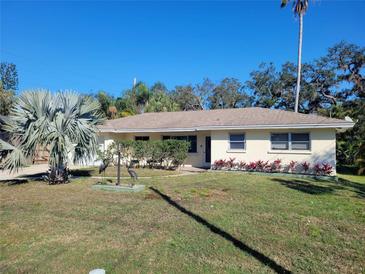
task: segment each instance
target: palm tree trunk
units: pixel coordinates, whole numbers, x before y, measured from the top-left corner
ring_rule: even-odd
[[[299,104],[300,83],[301,81],[301,67],[302,59],[301,61],[302,55],[302,45],[303,27],[303,13],[300,13],[299,16],[299,37],[298,52],[298,56],[297,75],[296,96],[295,101],[295,112],[298,112]]]

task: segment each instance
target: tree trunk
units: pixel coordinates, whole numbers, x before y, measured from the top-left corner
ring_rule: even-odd
[[[297,75],[296,96],[295,99],[295,112],[298,112],[299,104],[300,83],[301,81],[301,67],[302,59],[301,61],[302,55],[302,45],[303,27],[303,15],[301,12],[299,15],[299,37],[298,52],[298,56]]]
[[[69,181],[69,172],[67,166],[61,165],[57,165],[55,166],[51,166],[47,176],[46,177],[48,181],[49,184],[53,184],[68,183]]]
[[[117,147],[118,151],[118,159],[117,174],[117,181],[116,185],[120,185],[120,178],[121,174],[120,170],[121,158],[120,146],[119,143]]]

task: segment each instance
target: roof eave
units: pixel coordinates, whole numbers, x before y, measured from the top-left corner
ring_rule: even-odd
[[[344,123],[340,123],[318,124],[288,124],[284,125],[280,124],[276,125],[258,125],[236,126],[201,126],[190,128],[138,128],[140,129],[134,128],[125,129],[105,128],[99,128],[100,132],[107,133],[134,133],[171,132],[192,132],[196,131],[219,130],[238,130],[243,129],[241,130],[250,129],[299,129],[322,128],[332,128],[337,129],[346,130],[353,127],[355,123],[349,122]]]

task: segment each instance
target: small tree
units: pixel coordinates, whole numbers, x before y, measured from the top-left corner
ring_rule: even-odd
[[[178,167],[182,165],[186,159],[188,155],[188,151],[191,144],[186,141],[176,140],[166,140],[168,141],[164,141],[167,146],[169,162],[171,162],[172,166],[174,167]]]
[[[97,149],[96,125],[102,122],[99,103],[93,100],[89,97],[79,95],[74,92],[60,92],[53,94],[48,91],[42,90],[25,92],[20,95],[12,108],[8,117],[4,118],[4,125],[3,129],[9,133],[11,137],[11,143],[12,149],[5,162],[5,168],[10,170],[15,171],[26,164],[26,158],[33,158],[35,154],[37,147],[49,147],[50,155],[49,159],[50,171],[48,178],[49,183],[64,183],[68,181],[68,174],[69,154],[74,151],[73,163],[79,163],[91,159],[95,156]]]

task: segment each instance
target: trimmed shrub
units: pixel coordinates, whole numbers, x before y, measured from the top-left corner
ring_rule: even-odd
[[[178,167],[182,165],[188,156],[188,152],[190,145],[190,143],[186,141],[175,140],[171,139],[171,140],[162,141],[166,147],[168,152],[168,156],[167,157],[173,167]]]
[[[117,155],[118,144],[121,152],[121,157],[124,163],[137,162],[141,166],[148,165],[151,169],[152,167],[167,168],[176,168],[182,165],[186,159],[188,155],[189,143],[185,141],[177,140],[171,140],[141,141],[136,141],[124,140],[114,143],[109,149],[114,152],[112,154]]]

